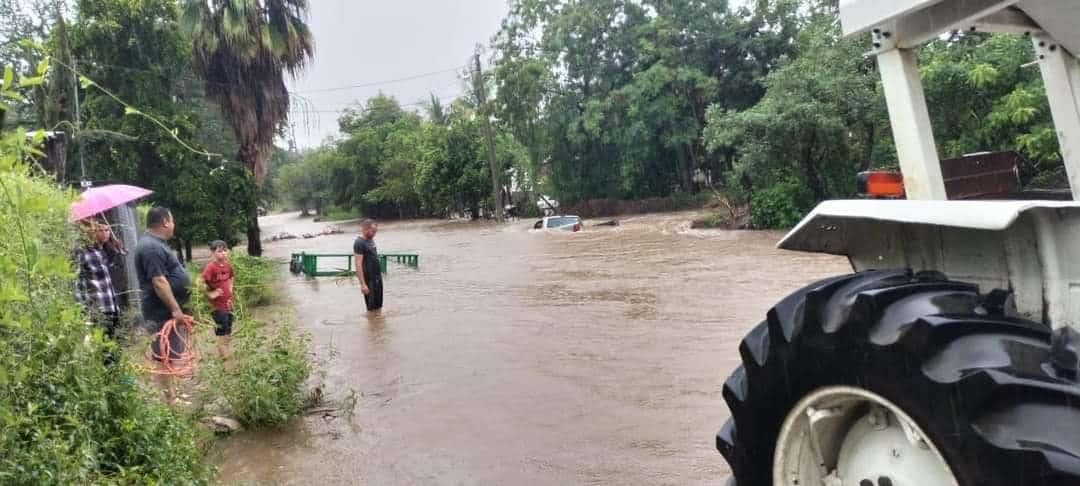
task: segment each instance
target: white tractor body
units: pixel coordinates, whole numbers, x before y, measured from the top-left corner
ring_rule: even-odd
[[[840,0],[840,15],[845,36],[872,33],[872,54],[877,57],[907,196],[903,201],[863,200],[831,201],[821,204],[779,243],[780,248],[848,256],[855,269],[904,268],[941,271],[953,277],[973,282],[987,290],[995,288],[1013,290],[1016,309],[1023,316],[1058,327],[1069,326],[1080,330],[1080,258],[1073,258],[1080,250],[1080,203],[1047,201],[947,201],[943,177],[914,51],[917,46],[953,30],[1014,33],[1031,37],[1043,77],[1074,200],[1080,201],[1080,65],[1073,53],[1080,53],[1080,0]]]
[[[823,202],[777,245],[784,249],[826,253],[847,256],[856,271],[875,269],[909,268],[915,271],[938,271],[956,279],[977,284],[983,289],[1012,289],[1016,312],[1028,319],[1045,322],[1056,328],[1067,326],[1080,329],[1080,231],[1080,203],[1048,201],[947,201],[846,200]]]
[[[941,485],[1052,486],[1080,483],[1080,301],[1080,217],[1079,202],[949,200],[913,48],[950,30],[982,30],[1031,36],[1046,88],[1073,199],[1080,202],[1080,66],[1073,54],[1080,51],[1080,0],[839,0],[845,35],[872,33],[907,200],[824,201],[779,243],[780,248],[847,256],[857,273],[817,281],[779,301],[739,344],[742,363],[724,383],[724,398],[732,415],[717,435],[717,448],[732,467],[732,483],[741,486]],[[950,192],[972,181],[949,164]]]

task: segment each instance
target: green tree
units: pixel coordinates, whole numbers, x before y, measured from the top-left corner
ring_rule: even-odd
[[[874,63],[862,56],[862,40],[841,40],[838,22],[833,15],[817,15],[810,20],[797,37],[795,56],[768,75],[765,81],[767,92],[760,102],[745,111],[728,110],[718,104],[709,109],[706,139],[713,150],[735,153],[732,187],[748,186],[753,190],[746,195],[751,205],[751,224],[760,227],[790,227],[819,201],[827,198],[853,195],[856,171],[868,169],[874,162],[885,164],[889,158],[880,156],[881,139],[888,136],[886,115]]]
[[[192,245],[219,239],[235,242],[238,229],[246,227],[256,202],[256,190],[246,169],[234,162],[211,160],[190,150],[145,117],[132,115],[129,109],[97,88],[89,88],[82,92],[83,125],[78,142],[84,145],[71,156],[85,158],[88,175],[95,180],[130,183],[154,189],[152,202],[171,207],[178,222],[176,244],[190,257]],[[213,142],[217,148],[228,147],[231,140],[220,135],[220,124],[212,123],[216,116],[209,110],[189,66],[190,48],[179,27],[175,0],[79,0],[76,4],[76,17],[70,28],[72,54],[80,61],[78,69],[118,96],[173,128],[181,139],[203,139]],[[71,171],[75,171],[79,164],[68,164]]]
[[[206,82],[206,93],[219,104],[225,117],[232,127],[239,145],[237,157],[251,170],[257,184],[261,186],[266,176],[274,139],[288,118],[290,100],[284,77],[286,73],[294,76],[301,71],[314,54],[313,37],[305,21],[307,0],[182,0],[184,25],[193,43],[194,66]],[[256,256],[262,254],[257,216],[252,208],[248,231],[248,252]]]
[[[534,178],[545,172],[544,183],[565,201],[601,196],[629,198],[666,195],[677,190],[692,190],[695,170],[730,171],[730,153],[706,151],[702,135],[708,105],[740,110],[755,104],[765,91],[761,81],[781,56],[792,50],[792,37],[798,26],[798,2],[791,0],[761,0],[736,8],[725,0],[624,2],[617,0],[521,0],[511,3],[511,9],[493,43],[496,50],[497,113],[502,123],[529,151]]]
[[[480,121],[466,105],[459,101],[451,105],[449,122],[446,126],[430,125],[426,128],[423,139],[422,158],[417,168],[414,186],[425,208],[434,212],[442,212],[451,209],[468,209],[474,218],[478,217],[483,203],[491,198],[490,168],[487,159],[487,150],[481,134]]]
[[[936,138],[943,159],[981,151],[1018,151],[1026,158],[1020,169],[1024,184],[1066,187],[1063,166],[1039,69],[1023,65],[1035,57],[1030,39],[1017,36],[974,33],[957,34],[931,43],[920,51],[921,70]]]
[[[68,31],[68,23],[65,17],[69,12],[67,3],[48,0],[0,0],[0,65],[11,66],[37,66],[44,61],[47,54],[40,46],[48,44],[52,56],[67,60],[71,58]],[[23,102],[14,104],[13,109],[0,111],[0,129],[6,124],[55,129],[60,122],[72,119],[71,112],[74,79],[68,71],[54,67],[45,74],[41,84],[25,91]]]
[[[0,463],[0,482],[7,484],[155,484],[159,483],[206,484],[210,478],[191,423],[155,400],[137,386],[118,377],[135,374],[135,368],[100,329],[88,328],[83,311],[73,296],[74,275],[68,253],[79,241],[67,219],[74,194],[56,187],[55,182],[27,163],[45,137],[43,130],[28,134],[22,129],[0,132],[0,224],[9,230],[0,235],[0,424],[0,450],[5,451]],[[14,89],[15,67],[6,67],[0,99],[21,99],[26,95]],[[44,68],[18,79],[27,80],[44,74]],[[104,364],[105,352],[117,357],[113,365]]]
[[[286,165],[281,168],[276,178],[277,191],[283,199],[307,215],[310,208],[314,208],[317,213],[321,212],[327,201],[331,200],[331,188],[334,187],[330,179],[340,164],[337,160],[336,147],[328,144],[301,154],[298,162]]]
[[[360,209],[364,214],[374,217],[402,217],[419,215],[420,201],[413,189],[413,179],[421,154],[419,149],[420,135],[424,122],[418,114],[404,110],[395,98],[380,94],[368,100],[363,106],[346,110],[339,120],[339,126],[345,137],[338,146],[338,153],[351,173],[350,184],[343,187],[339,182],[334,189],[336,205]],[[332,170],[342,170],[338,164]]]

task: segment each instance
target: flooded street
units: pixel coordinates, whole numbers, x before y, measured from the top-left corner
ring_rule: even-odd
[[[312,334],[314,347],[322,357],[333,356],[325,368],[327,401],[340,401],[354,390],[359,398],[353,418],[312,415],[283,431],[247,433],[225,441],[217,458],[222,484],[719,484],[728,471],[713,439],[728,414],[721,395],[723,381],[738,363],[737,343],[777,299],[813,280],[850,271],[845,259],[774,250],[782,232],[689,231],[690,213],[628,217],[617,228],[592,228],[578,234],[533,232],[529,220],[504,226],[442,222],[383,223],[376,239],[381,252],[414,251],[421,253],[418,271],[390,262],[386,283],[385,320],[369,324],[356,280],[288,278],[287,287],[300,327]],[[268,243],[267,256],[284,259],[298,251],[350,253],[357,227],[343,226],[347,234]],[[263,218],[264,234],[315,232],[327,225],[287,215]]]

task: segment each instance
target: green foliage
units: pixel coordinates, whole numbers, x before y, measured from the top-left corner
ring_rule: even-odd
[[[358,211],[336,207],[332,207],[323,211],[322,221],[331,222],[352,220],[360,218],[362,216]]]
[[[747,186],[753,226],[763,228],[790,226],[817,202],[829,198],[851,196],[854,191],[855,172],[872,167],[878,140],[887,136],[887,119],[883,100],[877,87],[878,75],[872,63],[863,58],[861,42],[840,40],[838,22],[831,16],[819,16],[807,24],[798,37],[798,52],[766,77],[767,92],[759,103],[744,111],[725,110],[718,106],[711,107],[708,114],[709,123],[705,136],[712,150],[735,154],[729,188],[735,193]]]
[[[240,332],[235,333],[232,344],[236,367],[216,375],[212,380],[214,388],[222,392],[233,415],[245,425],[251,427],[260,427],[282,425],[299,416],[309,403],[310,395],[306,390],[305,385],[311,370],[308,359],[310,340],[307,335],[298,334],[292,324],[262,325],[252,320],[240,319],[235,325]]]
[[[701,133],[706,124],[706,109],[712,104],[724,109],[742,109],[753,105],[764,92],[761,81],[780,56],[790,51],[797,22],[798,2],[787,0],[748,1],[744,7],[724,0],[694,2],[593,0],[523,0],[512,3],[510,12],[494,42],[496,53],[497,114],[504,127],[526,147],[533,175],[543,175],[529,184],[568,202],[596,198],[638,198],[669,195],[677,189],[686,192],[695,190],[694,171],[707,169],[718,175],[731,165],[725,152],[707,152]]]
[[[213,142],[216,149],[226,149],[235,144],[227,133],[222,134],[219,116],[206,109],[206,102],[190,68],[190,43],[181,34],[175,0],[80,0],[76,5],[77,17],[71,28],[72,48],[87,76],[95,79],[87,85],[106,87],[115,97],[98,88],[84,90],[82,110],[85,128],[76,142],[82,145],[89,177],[95,180],[127,183],[154,189],[151,202],[172,208],[177,221],[176,243],[181,246],[191,246],[222,238],[233,245],[246,227],[259,197],[252,176],[239,163],[214,160],[193,152],[183,140],[200,139]],[[155,123],[145,114],[151,114],[161,122]],[[131,105],[118,103],[117,96]],[[68,164],[74,170],[79,164]]]
[[[1053,185],[1061,157],[1039,69],[1023,67],[1034,55],[1030,39],[1016,36],[975,34],[956,35],[946,40],[935,41],[921,51],[920,59],[928,103],[942,156],[947,158],[980,151],[1019,151],[1026,159],[1020,168],[1022,182],[1027,185],[1037,182],[1040,186]],[[1060,178],[1057,183],[1064,183],[1066,179]]]
[[[343,190],[348,187],[339,177],[349,173],[332,147],[326,146],[301,154],[298,162],[283,166],[275,177],[275,191],[279,197],[289,204],[306,212],[309,207],[321,213],[321,208],[330,203],[335,189],[339,188]]]
[[[136,372],[125,357],[109,368],[103,364],[103,354],[116,345],[106,340],[100,330],[89,328],[72,293],[74,274],[66,255],[76,240],[66,218],[73,195],[56,189],[51,181],[33,174],[22,159],[31,152],[23,131],[4,134],[0,142],[0,224],[9,229],[0,239],[0,364],[0,450],[6,451],[0,462],[0,482],[8,484],[70,484],[121,483],[125,484],[206,483],[212,474],[201,462],[203,455],[197,446],[197,436],[189,421],[154,401],[146,392],[120,378]]]
[[[236,273],[234,284],[235,288],[235,297],[245,307],[256,307],[268,305],[278,301],[281,297],[273,285],[273,281],[280,272],[280,265],[269,259],[233,253],[230,258],[231,263]]]
[[[806,213],[810,211],[817,202],[808,187],[796,178],[786,178],[776,182],[753,194],[752,203],[750,207],[750,225],[755,228],[790,228],[796,225]]]
[[[469,105],[458,101],[444,107],[436,98],[430,108],[433,118],[425,120],[418,115],[404,110],[394,98],[380,95],[369,100],[362,106],[347,110],[338,122],[344,138],[303,154],[299,162],[282,167],[277,177],[278,192],[291,203],[302,208],[314,208],[331,219],[354,217],[357,213],[377,218],[401,218],[443,213],[449,209],[471,209],[474,213],[491,200],[491,178],[486,149],[481,134],[481,119]],[[526,188],[530,187],[532,162],[527,149],[511,134],[502,131],[495,137],[497,162],[504,175],[503,180]],[[324,207],[334,208],[323,212]]]
[[[480,128],[481,122],[469,108],[460,103],[456,103],[451,106],[450,122],[445,126],[430,126],[425,134],[424,154],[417,171],[415,187],[425,207],[434,210],[456,207],[472,210],[474,215],[484,202],[490,200],[491,190],[490,170]]]
[[[754,227],[787,227],[820,200],[852,195],[855,172],[872,168],[896,168],[897,164],[876,66],[861,55],[865,48],[862,40],[842,40],[831,7],[808,16],[795,42],[795,52],[765,78],[766,95],[754,106],[744,110],[730,110],[718,104],[709,108],[704,136],[712,152],[732,155],[732,165],[725,176],[730,191],[749,199]],[[1032,57],[1031,40],[1013,36],[958,33],[947,39],[936,40],[920,51],[923,80],[936,138],[944,159],[974,152],[1017,150],[1027,158],[1019,169],[1024,185],[1053,186],[1061,184],[1060,156],[1038,70],[1021,67]]]
[[[205,82],[208,96],[217,102],[225,118],[231,126],[239,147],[237,156],[254,175],[257,183],[261,186],[266,177],[275,136],[288,117],[290,98],[284,79],[286,73],[296,76],[310,61],[314,53],[313,35],[306,23],[307,2],[303,0],[279,0],[272,2],[260,2],[225,0],[180,0],[181,24],[191,45],[193,65]]]
[[[280,274],[280,266],[270,259],[233,254],[229,259],[236,275],[234,282],[234,314],[236,318],[231,342],[233,366],[228,371],[213,363],[204,363],[199,372],[211,386],[205,391],[210,394],[221,394],[228,404],[229,412],[248,427],[263,427],[281,425],[298,416],[309,403],[310,396],[305,386],[311,371],[309,336],[298,332],[291,320],[267,323],[256,318],[253,312],[255,308],[276,303],[280,298],[273,282]],[[189,270],[195,282],[199,282],[199,289],[193,296],[194,314],[198,322],[211,323],[211,308],[205,294],[205,287],[200,278],[201,268],[193,265]],[[213,339],[208,325],[199,329],[201,339]]]

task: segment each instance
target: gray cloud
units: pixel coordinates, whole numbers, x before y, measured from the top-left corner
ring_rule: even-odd
[[[337,133],[337,112],[355,102],[361,102],[380,92],[394,96],[403,104],[421,103],[433,92],[446,101],[464,92],[458,69],[467,63],[477,43],[487,44],[498,28],[508,9],[506,0],[398,0],[386,1],[364,0],[311,0],[309,22],[317,42],[315,60],[300,79],[290,82],[290,88],[302,98],[293,100],[294,111],[291,115],[297,144],[301,147],[316,146],[327,137]],[[373,86],[376,81],[398,80]]]

